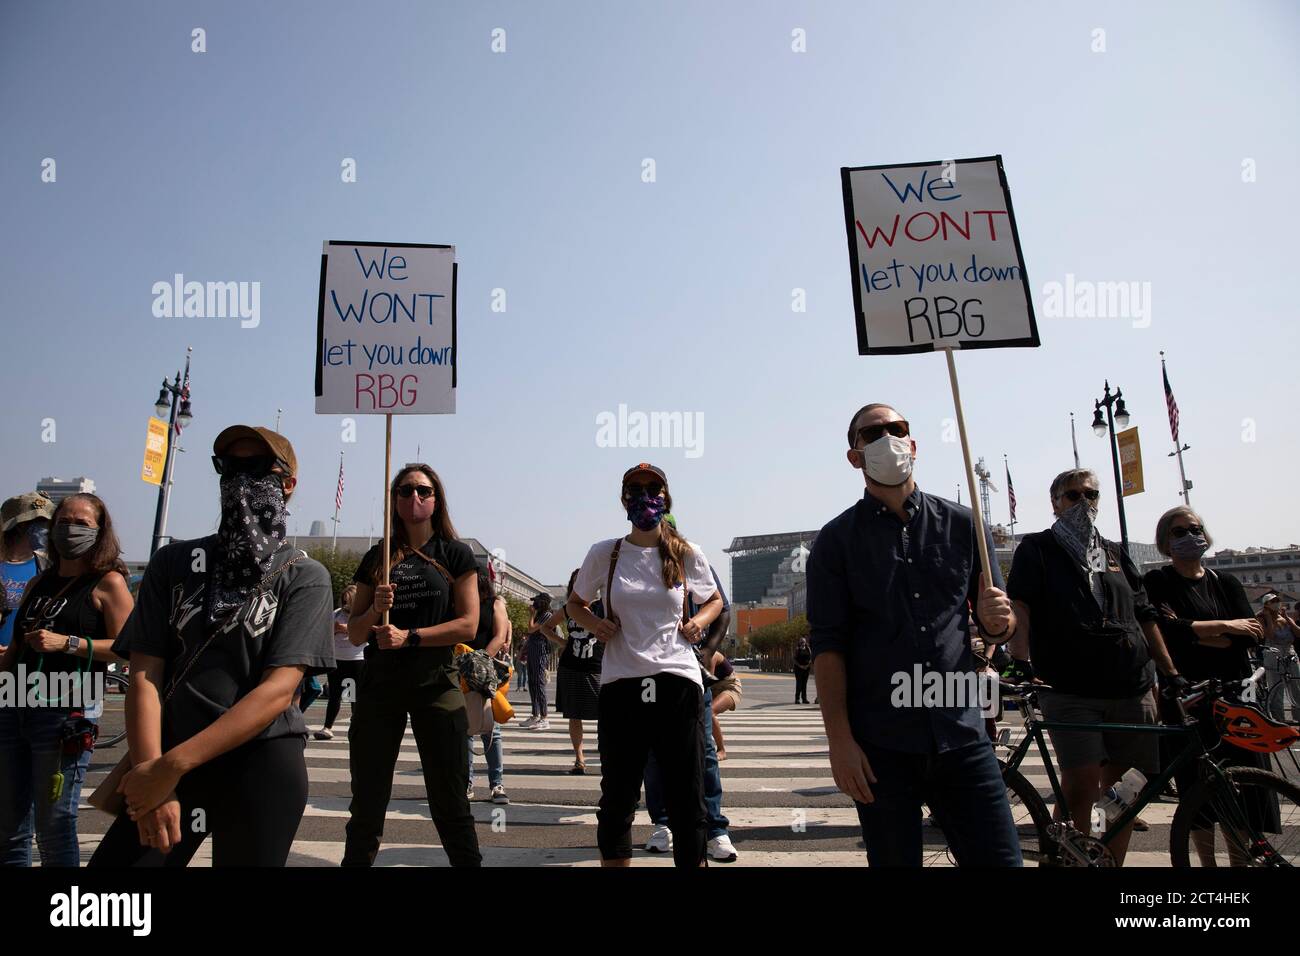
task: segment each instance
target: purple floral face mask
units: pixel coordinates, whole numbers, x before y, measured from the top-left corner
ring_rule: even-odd
[[[662,496],[650,497],[643,492],[631,498],[627,506],[627,518],[638,530],[649,531],[658,526],[667,510],[666,502]]]

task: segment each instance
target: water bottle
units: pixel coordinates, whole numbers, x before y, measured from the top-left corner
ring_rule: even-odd
[[[1108,823],[1113,821],[1133,805],[1138,795],[1148,782],[1142,772],[1133,767],[1117,783],[1104,791],[1097,807],[1103,812]]]

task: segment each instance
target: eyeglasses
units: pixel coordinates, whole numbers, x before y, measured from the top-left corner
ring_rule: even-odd
[[[1100,493],[1098,489],[1071,489],[1062,493],[1062,497],[1073,503],[1079,502],[1082,498],[1086,498],[1089,502],[1094,502],[1099,499]]]
[[[287,465],[274,455],[240,456],[226,455],[212,455],[212,461],[216,472],[223,476],[239,474],[246,474],[254,478],[262,478],[272,473],[273,469],[278,466],[287,472]]]
[[[1171,528],[1171,533],[1174,537],[1181,538],[1189,535],[1196,536],[1200,536],[1204,535],[1204,527],[1197,525],[1191,525],[1187,526],[1176,526]]]
[[[434,488],[426,485],[408,484],[400,485],[396,490],[396,494],[403,498],[409,498],[417,494],[421,501],[426,500],[434,494]]]
[[[665,491],[662,482],[652,481],[643,484],[641,483],[630,482],[623,487],[623,495],[630,497],[635,497],[641,494],[645,494],[648,498],[656,498]]]
[[[886,433],[894,437],[903,438],[910,436],[910,426],[908,422],[902,419],[876,425],[864,426],[858,430],[857,436],[859,441],[865,444],[871,444],[880,439]]]

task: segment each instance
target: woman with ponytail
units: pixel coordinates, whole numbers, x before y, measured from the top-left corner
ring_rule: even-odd
[[[627,536],[598,542],[589,550],[571,590],[566,609],[570,618],[604,645],[599,692],[598,744],[602,773],[597,835],[603,866],[628,866],[631,860],[631,828],[640,795],[642,777],[649,754],[654,753],[662,773],[677,866],[705,866],[708,820],[704,799],[704,740],[700,731],[703,709],[703,683],[694,648],[723,607],[710,566],[702,551],[661,519],[673,508],[664,471],[641,462],[623,475],[620,502],[634,528]],[[596,617],[590,606],[599,593],[603,601],[603,617]],[[687,591],[699,608],[693,617],[687,613]]]
[[[467,708],[451,653],[456,644],[473,642],[480,620],[476,563],[470,548],[456,538],[441,480],[427,464],[409,464],[399,471],[392,484],[391,544],[389,584],[382,583],[382,542],[366,552],[354,577],[357,587],[348,624],[349,639],[358,646],[366,644],[366,660],[348,733],[352,792],[343,866],[371,866],[379,849],[395,769],[408,719],[417,744],[432,818],[452,866],[479,866],[481,857],[467,793],[469,748]]]

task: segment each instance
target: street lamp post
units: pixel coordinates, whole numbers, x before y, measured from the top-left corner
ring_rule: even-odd
[[[189,396],[189,372],[192,347],[188,347],[184,375],[178,371],[174,382],[169,383],[165,378],[154,409],[160,419],[170,410],[168,422],[168,443],[163,475],[159,491],[150,552],[151,557],[161,547],[165,533],[177,441],[180,429],[186,427],[192,419]]]
[[[1109,433],[1122,545],[1126,553],[1128,549],[1128,538],[1120,464],[1115,424],[1125,429],[1131,420],[1119,388],[1112,394],[1106,380],[1103,398],[1094,402],[1094,418],[1092,424],[1094,432],[1098,437],[1106,437]],[[1106,420],[1102,418],[1101,406],[1106,408]]]

